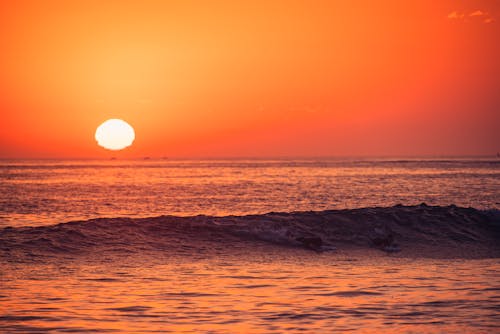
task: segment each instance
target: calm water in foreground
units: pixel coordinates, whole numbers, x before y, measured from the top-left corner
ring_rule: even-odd
[[[128,228],[125,222],[115,229],[87,230],[84,223],[77,225],[80,229],[71,232],[27,227],[46,226],[78,219],[125,216],[136,218],[169,214],[186,216],[200,214],[235,215],[284,211],[338,209],[426,202],[433,205],[455,205],[497,210],[500,206],[500,165],[496,160],[398,161],[168,161],[5,161],[0,163],[0,228],[5,228],[2,239],[31,235],[30,243],[18,243],[16,253],[0,243],[0,332],[11,333],[77,332],[113,332],[142,333],[159,332],[274,333],[290,332],[313,333],[348,331],[369,332],[500,333],[500,266],[498,258],[469,259],[465,258],[444,259],[384,253],[376,249],[339,248],[335,251],[320,253],[304,249],[277,245],[255,240],[186,238],[177,248],[153,247],[159,239],[143,240],[149,235],[139,233],[138,227]],[[84,236],[92,236],[96,240],[113,240],[112,244],[102,248],[86,245]],[[118,242],[125,232],[129,243]],[[82,248],[66,241],[80,240]],[[34,251],[38,245],[44,246],[42,254]]]
[[[165,254],[153,254],[117,257],[112,255],[97,259],[66,260],[41,264],[15,264],[5,267],[1,280],[2,290],[0,328],[7,332],[42,332],[50,330],[64,332],[108,331],[127,332],[213,332],[279,333],[287,331],[315,333],[354,330],[365,332],[426,332],[459,333],[472,332],[493,333],[499,330],[500,289],[498,260],[413,260],[379,257],[372,258],[326,254],[319,255],[300,250],[290,250],[286,252],[260,251],[238,256],[231,255],[229,251],[212,257],[172,258]]]

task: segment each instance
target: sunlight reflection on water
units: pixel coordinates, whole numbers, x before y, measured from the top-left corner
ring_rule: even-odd
[[[158,253],[153,256],[138,255],[119,259],[111,255],[75,261],[62,260],[57,262],[33,265],[13,264],[3,265],[0,328],[8,332],[72,331],[163,332],[248,332],[257,333],[280,332],[320,332],[357,330],[363,332],[494,332],[500,321],[498,309],[500,303],[498,277],[498,260],[412,260],[383,257],[359,258],[336,254],[315,254],[300,250],[255,252],[247,256],[227,253],[212,257],[181,257]]]
[[[39,225],[52,224],[71,220],[121,216],[146,217],[168,214],[175,215],[237,215],[263,213],[273,211],[291,211],[337,209],[377,206],[390,206],[400,203],[407,205],[419,204],[472,206],[476,208],[500,208],[500,163],[496,161],[451,160],[447,161],[384,161],[291,160],[269,161],[265,160],[247,161],[187,161],[150,160],[146,161],[49,161],[37,162],[5,161],[0,164],[0,226]]]
[[[98,233],[89,222],[83,222],[80,231],[71,231],[71,226],[45,228],[55,233],[44,235],[44,229],[6,229],[0,264],[0,331],[8,333],[73,332],[195,332],[258,333],[355,331],[362,332],[499,332],[500,292],[498,259],[456,260],[396,258],[368,248],[363,254],[339,251],[319,254],[310,251],[247,241],[226,240],[230,235],[205,237],[213,243],[200,244],[200,240],[184,234],[171,237],[176,248],[157,247],[156,238],[145,240],[140,228],[127,230],[127,224],[99,232],[113,235],[105,253],[87,239]],[[279,211],[317,210],[420,203],[499,208],[500,169],[498,161],[453,160],[449,161],[336,161],[289,160],[273,161],[50,161],[38,162],[4,161],[0,163],[0,226],[47,225],[75,219],[124,216],[137,217],[208,214],[233,215]],[[33,250],[47,244],[56,250],[42,256]],[[129,249],[121,236],[129,232],[136,245]],[[85,252],[74,251],[70,236],[79,240]],[[13,256],[16,245],[24,251],[22,258]],[[424,205],[419,212],[427,212]]]

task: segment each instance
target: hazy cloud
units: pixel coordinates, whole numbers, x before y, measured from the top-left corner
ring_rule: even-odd
[[[469,16],[482,16],[486,14],[487,13],[480,11],[482,10],[477,10],[469,14]]]
[[[476,10],[468,12],[462,11],[456,11],[450,12],[447,16],[448,19],[466,22],[475,22],[490,23],[494,22],[494,20],[489,13],[479,9]]]
[[[454,11],[449,14],[448,13],[448,18],[451,19],[460,19],[464,17],[464,13],[460,14],[456,11]]]

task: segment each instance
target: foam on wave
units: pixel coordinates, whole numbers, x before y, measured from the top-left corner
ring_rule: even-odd
[[[258,215],[216,217],[203,215],[191,217],[163,216],[137,219],[127,218],[105,218],[65,223],[50,226],[14,228],[8,227],[0,230],[0,254],[7,259],[23,256],[40,256],[75,255],[84,253],[109,251],[130,253],[148,250],[174,252],[181,250],[187,252],[213,245],[230,250],[231,246],[258,242],[290,247],[300,247],[319,252],[357,248],[374,248],[390,253],[398,253],[407,256],[456,257],[500,257],[500,210],[481,210],[451,206],[444,207],[421,205],[415,206],[402,206],[353,209],[281,213],[274,212]]]

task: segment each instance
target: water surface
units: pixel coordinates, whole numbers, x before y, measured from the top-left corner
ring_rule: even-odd
[[[0,161],[0,332],[11,333],[162,333],[166,332],[213,333],[320,333],[324,332],[493,333],[500,331],[500,265],[498,259],[500,240],[500,165],[498,160],[478,159],[425,160],[378,159],[374,160],[266,160],[182,161],[160,160],[128,161]]]
[[[53,332],[180,332],[263,333],[302,332],[314,333],[335,331],[461,333],[465,332],[492,333],[498,331],[500,319],[499,274],[498,260],[411,260],[382,257],[360,258],[335,254],[314,255],[302,250],[275,252],[261,249],[248,254],[221,252],[215,256],[172,257],[167,254],[156,254],[125,256],[121,259],[109,255],[98,259],[91,258],[38,265],[16,264],[3,268],[0,329],[8,333]]]
[[[178,160],[80,161],[0,161],[0,226],[39,225],[102,217],[147,217],[165,214],[180,215],[233,215],[258,214],[273,211],[295,211],[336,209],[418,204],[470,206],[480,208],[500,208],[500,160],[476,159],[465,159],[440,160],[266,160],[219,160],[197,161]]]

